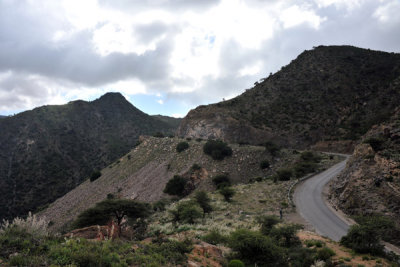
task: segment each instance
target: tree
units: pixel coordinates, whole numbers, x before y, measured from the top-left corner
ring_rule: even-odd
[[[260,162],[260,168],[263,170],[269,168],[270,165],[268,161],[266,160],[264,160]]]
[[[178,143],[176,149],[178,153],[179,153],[189,148],[189,144],[187,142],[183,141],[183,142]]]
[[[302,229],[302,226],[298,224],[291,224],[287,225],[283,225],[279,227],[273,227],[270,233],[271,237],[272,236],[280,243],[284,246],[289,248],[290,247],[300,244],[300,241],[296,234],[298,230]]]
[[[231,199],[235,193],[234,189],[233,189],[230,187],[224,187],[219,190],[220,194],[224,196],[225,201],[230,202],[231,200]]]
[[[270,141],[268,141],[264,143],[265,148],[272,156],[276,156],[277,154],[280,150],[280,149],[277,145]]]
[[[372,228],[365,225],[352,225],[349,230],[346,236],[342,237],[340,243],[345,246],[350,248],[359,253],[381,254],[383,250],[383,245],[380,244],[380,239],[378,233],[378,231]]]
[[[216,185],[217,189],[222,189],[224,187],[230,186],[231,184],[229,177],[225,174],[220,174],[222,175],[218,175],[212,179],[213,183]]]
[[[178,203],[178,204],[175,210],[170,211],[173,216],[173,222],[185,222],[190,224],[194,224],[196,220],[197,219],[202,217],[202,213],[200,207],[193,201],[185,201]]]
[[[213,159],[218,160],[222,160],[227,156],[231,156],[232,154],[232,149],[224,142],[220,140],[208,140],[203,147],[203,150],[205,154],[212,156]]]
[[[290,180],[290,179],[292,175],[292,170],[284,168],[280,168],[282,169],[277,170],[277,173],[279,180],[283,181],[287,181]]]
[[[261,230],[260,228],[261,233],[265,235],[269,235],[273,227],[281,221],[277,216],[273,215],[264,215],[266,216],[261,216],[257,218],[257,221],[260,225],[261,223]]]
[[[205,191],[198,191],[195,196],[195,199],[201,208],[202,208],[203,212],[203,217],[206,213],[210,213],[213,209],[210,203],[211,200],[210,199]]]
[[[95,170],[91,173],[90,180],[92,182],[98,179],[102,175],[100,171],[96,170]]]
[[[165,188],[163,192],[166,193],[170,195],[184,196],[184,191],[187,180],[184,178],[178,175],[175,175],[173,178],[168,181]]]
[[[126,217],[131,220],[135,220],[139,218],[144,218],[150,215],[150,205],[148,204],[126,199],[108,199],[98,203],[92,208],[90,208],[80,214],[74,224],[74,226],[79,228],[99,224],[105,224],[111,219],[115,219],[119,227],[120,227],[124,218]]]

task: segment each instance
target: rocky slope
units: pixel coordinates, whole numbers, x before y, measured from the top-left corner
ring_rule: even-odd
[[[201,106],[189,112],[182,122],[177,132],[179,136],[209,138],[219,138],[232,142],[246,142],[255,144],[269,140],[273,140],[282,144],[297,147],[303,147],[324,140],[356,140],[373,125],[383,121],[392,113],[395,106],[400,100],[400,54],[374,51],[347,46],[321,46],[309,51],[305,51],[289,64],[275,74],[263,79],[252,88],[236,98],[207,106]]]
[[[180,153],[176,152],[176,146],[183,139],[169,138],[142,137],[142,143],[127,154],[106,168],[102,170],[102,176],[93,182],[87,180],[64,196],[58,199],[40,214],[53,222],[53,228],[57,229],[70,222],[81,212],[106,198],[109,193],[123,198],[136,199],[142,201],[154,202],[162,198],[170,197],[163,193],[166,183],[176,174],[186,177],[191,181],[192,189],[197,188],[207,190],[215,190],[211,180],[214,176],[224,173],[229,174],[230,178],[234,183],[247,182],[252,178],[274,174],[276,169],[295,160],[299,155],[287,150],[280,151],[279,156],[274,157],[262,147],[256,146],[248,146],[232,145],[233,155],[222,160],[214,160],[203,152],[205,141],[189,140],[189,148]],[[261,160],[268,160],[271,164],[270,168],[261,171],[260,164]],[[193,171],[193,164],[199,165],[201,169]]]
[[[0,219],[23,215],[62,196],[86,179],[93,169],[103,168],[119,157],[127,153],[136,143],[139,135],[160,132],[171,133],[175,131],[175,127],[148,115],[135,108],[120,93],[109,93],[92,102],[74,101],[66,105],[54,106],[44,106],[9,117],[0,119]]]
[[[400,223],[400,110],[398,109],[388,122],[375,126],[363,137],[363,142],[357,146],[344,172],[335,180],[330,184],[331,200],[334,205],[347,213],[351,215],[366,215],[379,214],[387,216]],[[400,245],[400,236],[398,236],[397,241]]]

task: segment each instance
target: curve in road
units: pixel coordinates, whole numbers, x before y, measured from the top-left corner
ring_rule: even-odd
[[[299,214],[313,226],[318,234],[331,238],[332,240],[339,241],[342,236],[346,235],[350,225],[344,221],[328,207],[322,195],[324,187],[331,179],[335,177],[345,168],[348,157],[345,158],[347,159],[335,165],[323,172],[308,179],[296,188],[294,196],[295,203]]]

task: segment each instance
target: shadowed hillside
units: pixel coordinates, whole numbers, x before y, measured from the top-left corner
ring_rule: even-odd
[[[305,147],[322,140],[356,140],[368,130],[372,125],[381,122],[390,117],[395,107],[400,101],[400,54],[373,51],[349,46],[320,46],[310,51],[305,51],[289,64],[275,74],[263,79],[252,88],[236,98],[211,105],[199,107],[189,112],[181,124],[177,132],[179,136],[208,138],[206,137],[219,138],[232,142],[240,142],[259,143],[268,138],[284,145],[299,147]]]
[[[0,219],[22,215],[50,202],[63,195],[81,183],[95,169],[100,169],[126,153],[136,144],[139,134],[152,134],[156,132],[172,133],[175,129],[167,123],[147,115],[134,107],[120,93],[109,93],[92,102],[74,101],[66,105],[54,106],[45,106],[21,113],[11,117],[1,118],[0,126]]]

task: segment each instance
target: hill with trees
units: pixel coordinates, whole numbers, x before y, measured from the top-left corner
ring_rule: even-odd
[[[248,143],[256,144],[271,140],[282,145],[296,147],[306,147],[319,141],[357,140],[370,129],[372,125],[382,122],[390,117],[400,101],[400,54],[375,51],[348,46],[320,46],[309,51],[305,51],[289,64],[276,73],[256,82],[253,88],[246,91],[238,97],[212,105],[200,106],[189,112],[182,122],[178,130],[178,136],[197,138],[219,138],[229,142]]]
[[[108,93],[98,99],[91,102],[86,102],[80,100],[57,106],[44,106],[9,117],[0,119],[0,219],[23,215],[51,202],[68,192],[89,177],[92,172],[103,168],[126,153],[135,146],[140,135],[161,132],[165,134],[172,134],[175,130],[174,126],[144,113],[134,107],[120,93]]]

